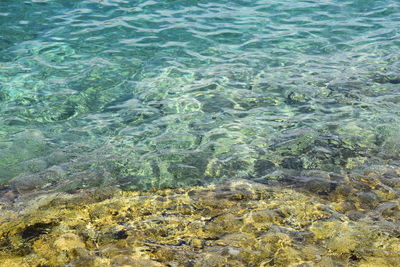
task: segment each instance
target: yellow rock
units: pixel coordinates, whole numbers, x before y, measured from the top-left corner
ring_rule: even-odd
[[[62,194],[57,197],[50,195],[47,201],[43,195],[39,204],[29,205],[29,209],[18,213],[10,210],[0,214],[0,266],[64,266],[70,263],[80,266],[190,266],[297,266],[301,265],[320,266],[400,266],[400,241],[396,233],[398,210],[394,203],[376,203],[380,209],[369,212],[359,211],[345,197],[329,196],[334,202],[328,201],[323,197],[287,188],[273,187],[243,180],[237,180],[211,186],[180,189],[156,190],[149,192],[123,192],[116,190],[108,194],[106,199],[90,191],[83,191],[75,195]],[[358,192],[348,191],[356,201]],[[356,217],[350,212],[359,212],[362,216]],[[382,222],[375,219],[383,213]],[[379,224],[386,221],[387,229]]]
[[[54,241],[54,246],[57,250],[62,251],[69,251],[80,248],[85,248],[85,245],[77,235],[72,233],[68,233],[61,235],[59,238]]]

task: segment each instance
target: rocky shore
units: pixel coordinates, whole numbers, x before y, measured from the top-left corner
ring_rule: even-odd
[[[112,188],[80,191],[74,194],[54,193],[38,196],[17,211],[3,207],[0,223],[0,266],[214,266],[400,266],[400,204],[395,195],[388,194],[375,174],[360,177],[360,183],[370,188],[370,193],[365,195],[343,183],[328,194],[320,194],[316,190],[252,182],[247,180],[233,180],[214,185],[181,189],[167,189],[144,192],[127,192]]]

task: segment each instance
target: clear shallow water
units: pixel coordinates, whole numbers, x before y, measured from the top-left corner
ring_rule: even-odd
[[[383,168],[400,165],[400,118],[400,2],[396,0],[374,1],[100,1],[44,1],[1,1],[0,8],[0,180],[3,190],[23,193],[41,190],[73,190],[96,186],[117,185],[127,189],[143,189],[195,185],[236,178],[248,178],[260,181],[286,180],[286,173],[314,171],[344,174],[353,169]]]

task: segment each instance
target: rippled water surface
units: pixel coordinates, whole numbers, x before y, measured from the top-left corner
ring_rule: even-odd
[[[330,173],[330,184],[334,176],[374,168],[390,174],[390,166],[400,166],[400,2],[396,0],[288,1],[284,0],[234,1],[211,1],[53,0],[3,0],[0,4],[0,176],[1,190],[23,193],[41,190],[74,190],[96,186],[118,185],[126,189],[145,189],[205,184],[233,178],[245,178],[260,181],[279,181],[303,185],[305,180],[292,173],[315,173]]]

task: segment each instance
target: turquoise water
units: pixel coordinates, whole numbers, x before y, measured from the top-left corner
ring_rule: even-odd
[[[98,186],[116,185],[126,189],[142,189],[207,184],[227,179],[244,178],[262,181],[287,181],[288,173],[334,173],[344,176],[349,170],[361,172],[366,169],[387,169],[400,167],[400,0],[370,1],[366,0],[316,1],[272,0],[246,1],[149,1],[113,0],[93,1],[2,0],[0,4],[0,182],[2,190],[24,193],[45,190],[73,190]]]

